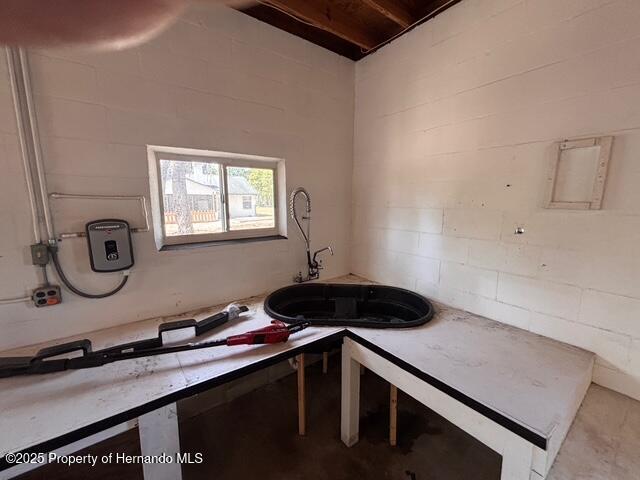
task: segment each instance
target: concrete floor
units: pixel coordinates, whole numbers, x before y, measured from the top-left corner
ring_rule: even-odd
[[[640,402],[602,387],[592,384],[556,460],[547,480],[640,480]]]
[[[263,480],[299,479],[314,480],[378,479],[401,480],[497,480],[500,476],[501,457],[406,395],[399,393],[399,446],[394,448],[388,445],[388,383],[368,371],[362,378],[361,439],[353,448],[344,447],[339,438],[339,373],[335,356],[330,363],[333,367],[327,375],[322,374],[317,364],[307,368],[308,436],[297,436],[296,378],[292,375],[230,402],[183,421],[180,426],[182,451],[204,454],[204,464],[183,466],[183,479],[188,480],[205,479],[230,480],[259,478]],[[640,472],[640,402],[600,387],[592,385],[548,478],[552,480],[638,480]],[[49,465],[24,476],[20,480],[91,479],[95,480],[116,478],[143,479],[140,465],[118,465],[96,469],[82,466],[67,468]],[[97,454],[124,452],[133,455],[139,454],[137,431],[133,430],[81,452]]]

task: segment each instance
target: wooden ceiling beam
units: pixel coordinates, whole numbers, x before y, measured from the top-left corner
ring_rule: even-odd
[[[376,46],[380,41],[375,38],[363,27],[352,21],[352,18],[345,12],[337,8],[328,0],[317,0],[313,1],[305,0],[264,0],[263,3],[271,5],[278,9],[311,24],[316,27],[331,33],[364,49],[369,50]]]
[[[410,12],[403,7],[399,2],[395,2],[392,0],[361,0],[361,2],[376,10],[383,15],[405,29],[414,23],[414,19]]]

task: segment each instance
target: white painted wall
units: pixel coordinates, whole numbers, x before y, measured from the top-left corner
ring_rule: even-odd
[[[354,63],[230,9],[203,6],[191,11],[166,33],[143,47],[108,54],[41,51],[30,54],[47,178],[51,192],[149,195],[146,144],[219,150],[286,158],[287,189],[304,184],[314,199],[313,247],[333,245],[337,255],[327,260],[323,278],[348,273],[353,132]],[[26,305],[0,306],[0,350],[160,315],[166,315],[264,292],[288,283],[305,264],[303,243],[291,225],[288,240],[157,253],[152,233],[134,235],[136,262],[129,284],[120,294],[106,300],[88,301],[64,291],[64,304],[40,310]],[[30,223],[5,62],[0,62],[0,173],[0,298],[23,296],[36,286],[38,279],[29,259]],[[137,227],[142,219],[135,203],[81,202],[57,199],[53,204],[56,231],[82,230],[87,220],[108,217],[125,218]],[[83,289],[99,292],[113,287],[120,280],[118,275],[91,273],[85,240],[65,240],[61,245],[61,258],[70,278]]]
[[[356,65],[356,104],[354,170],[352,270],[369,278],[411,288],[437,300],[597,352],[596,382],[640,399],[640,146],[640,1],[631,0],[465,0]],[[614,134],[616,138],[602,212],[552,211],[542,209],[546,173],[553,142],[565,137]],[[527,234],[514,236],[516,226],[524,226]]]
[[[377,280],[413,288],[435,299],[598,352],[597,382],[640,399],[640,162],[640,54],[640,3],[632,0],[466,0],[356,65],[356,133],[353,139],[353,63],[231,10],[203,8],[189,12],[174,28],[148,45],[118,53],[31,52],[33,76],[50,190],[70,193],[149,194],[145,144],[170,145],[286,157],[288,189],[304,184],[314,196],[314,246],[334,245],[336,252],[323,274],[328,277],[352,271]],[[40,310],[24,305],[0,306],[0,349],[22,345],[247,296],[284,285],[303,264],[302,243],[290,227],[290,240],[175,252],[156,252],[152,234],[135,236],[136,267],[127,290],[109,300],[87,301],[66,293],[62,306]],[[0,298],[27,294],[38,280],[29,260],[29,221],[5,63],[0,61],[0,222]],[[543,211],[544,173],[554,141],[569,136],[616,134],[604,209],[599,212]],[[108,216],[124,217],[137,226],[141,218],[133,205],[58,201],[53,207],[58,231],[81,229],[86,220]],[[61,255],[70,277],[84,289],[101,290],[113,287],[119,277],[90,273],[84,240],[64,241]],[[354,206],[350,256],[350,200]],[[515,226],[525,226],[526,235],[513,236]]]

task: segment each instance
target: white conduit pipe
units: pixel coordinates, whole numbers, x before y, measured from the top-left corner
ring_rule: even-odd
[[[8,299],[4,299],[0,300],[0,305],[7,305],[11,304],[20,303],[31,301],[31,297],[21,297],[23,298]]]
[[[50,244],[55,244],[56,242],[48,196],[46,180],[42,158],[41,146],[36,114],[33,99],[28,59],[27,55],[24,49],[19,48],[18,52],[24,85],[24,96],[26,104],[26,113],[29,121],[32,140],[33,158],[35,164],[39,187],[43,213],[48,240]]]
[[[71,199],[102,200],[133,200],[139,202],[144,220],[144,227],[132,228],[132,233],[145,233],[150,231],[149,214],[146,199],[143,195],[109,195],[87,194],[70,194],[53,192],[48,196],[53,199]],[[86,237],[86,232],[68,232],[58,234],[58,239],[61,240],[72,238]]]
[[[38,209],[31,168],[29,161],[29,152],[22,112],[20,108],[20,94],[19,85],[16,68],[14,61],[16,50],[6,46],[6,57],[8,68],[13,99],[17,128],[23,164],[23,168],[31,212],[34,243],[41,243],[41,237],[38,216]]]
[[[17,130],[23,164],[23,169],[31,214],[32,226],[34,243],[40,243],[42,238],[39,225],[37,201],[33,180],[32,172],[29,160],[29,150],[22,109],[20,99],[21,98],[20,91],[19,72],[16,64],[19,57],[16,50],[6,46],[6,57],[15,113]],[[0,305],[6,305],[31,301],[31,297],[25,297],[6,299],[0,299]]]

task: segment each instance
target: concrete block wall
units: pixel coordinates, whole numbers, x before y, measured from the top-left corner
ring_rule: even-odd
[[[49,190],[69,193],[148,194],[146,143],[212,149],[286,157],[288,188],[304,184],[314,196],[314,245],[333,244],[337,254],[327,262],[326,278],[351,271],[379,281],[415,289],[438,300],[597,352],[596,382],[640,399],[640,162],[640,61],[640,4],[634,0],[466,0],[358,63],[355,69],[355,138],[354,133],[354,63],[229,9],[195,8],[161,37],[139,48],[106,54],[53,51],[30,51]],[[291,274],[303,267],[302,245],[293,229],[287,241],[157,253],[152,234],[135,236],[137,264],[127,290],[112,299],[95,302],[65,295],[63,306],[40,310],[24,305],[0,306],[0,349],[13,347],[231,300],[272,289],[289,282]],[[26,295],[39,282],[26,247],[32,240],[5,62],[0,62],[0,220],[5,227],[0,240],[0,298]],[[616,138],[602,212],[547,211],[541,208],[546,170],[554,141],[567,137],[613,134]],[[122,216],[136,226],[141,218],[134,205],[56,201],[53,206],[57,231],[79,230],[88,219]],[[91,274],[83,240],[64,241],[61,255],[70,277],[84,289],[104,290],[116,284],[117,276]],[[525,235],[514,236],[515,227],[525,227]]]
[[[353,62],[230,9],[203,5],[187,12],[173,27],[147,45],[114,53],[66,51],[29,51],[29,55],[49,191],[63,193],[149,196],[146,144],[208,149],[286,158],[287,190],[303,184],[314,199],[313,248],[332,244],[336,254],[325,262],[324,278],[348,273],[353,132],[354,70]],[[289,240],[284,240],[166,252],[157,252],[152,233],[134,235],[135,265],[128,285],[119,295],[99,301],[84,300],[64,291],[61,305],[40,310],[25,304],[0,306],[0,350],[48,340],[159,315],[168,315],[262,293],[287,284],[305,264],[304,247],[297,231],[289,226]],[[0,298],[22,297],[39,284],[35,269],[30,264],[28,245],[33,242],[6,65],[3,57],[0,67],[0,222],[4,230],[0,238]],[[126,218],[134,227],[141,224],[141,212],[134,202],[52,200],[56,232],[80,231],[88,220],[100,218]],[[99,292],[110,289],[120,280],[117,274],[92,274],[84,239],[62,241],[60,256],[69,277],[82,289]]]
[[[352,271],[373,279],[406,287],[448,304],[597,352],[595,382],[640,399],[640,120],[640,2],[633,0],[465,0],[356,64],[356,94],[353,199]],[[597,135],[616,135],[602,211],[552,211],[542,209],[547,166],[553,155],[553,143],[561,139]],[[525,227],[525,235],[514,235],[516,227]]]

